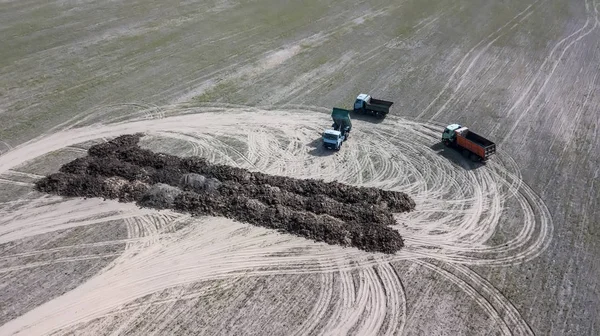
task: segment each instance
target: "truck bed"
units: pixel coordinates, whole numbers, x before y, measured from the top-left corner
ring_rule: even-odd
[[[468,130],[464,136],[464,132],[457,131],[457,142],[459,146],[466,149],[480,157],[481,159],[486,160],[496,151],[496,145],[491,141],[475,133]]]
[[[495,144],[491,141],[469,130],[466,135],[465,138],[485,148],[493,145]]]
[[[341,126],[343,128],[348,127],[352,128],[352,124],[349,115],[351,111],[335,107],[334,106],[331,117],[334,122],[334,125],[338,125],[332,127],[339,127]]]
[[[384,107],[388,107],[389,108],[392,104],[393,106],[393,102],[384,100],[374,99],[376,98],[371,98],[370,101],[369,105],[375,105]]]

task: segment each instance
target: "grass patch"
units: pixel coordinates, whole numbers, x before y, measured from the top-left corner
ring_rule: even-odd
[[[238,85],[234,81],[230,80],[227,80],[220,82],[215,86],[207,90],[202,94],[198,96],[193,98],[193,101],[201,103],[210,102],[217,102],[222,101],[223,98],[232,93],[238,90]]]

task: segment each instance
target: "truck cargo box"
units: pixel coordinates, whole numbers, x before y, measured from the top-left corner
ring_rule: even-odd
[[[487,160],[491,155],[495,153],[495,143],[479,135],[465,127],[461,127],[455,131],[457,136],[456,139],[458,147],[459,146],[466,149],[475,154],[483,160]]]
[[[389,109],[393,104],[393,102],[391,101],[381,100],[373,98],[371,98],[369,106],[370,105],[374,105],[386,108],[389,110]]]
[[[350,130],[352,126],[352,125],[350,117],[350,111],[345,109],[334,107],[332,111],[331,117],[334,122],[334,125],[342,126],[340,127],[343,129],[349,127]],[[334,126],[334,128],[337,128],[337,126]]]
[[[356,99],[354,106],[354,111],[358,112],[371,114],[379,117],[383,117],[388,114],[393,103],[392,101],[388,101],[384,100],[376,99],[367,94],[359,94]]]

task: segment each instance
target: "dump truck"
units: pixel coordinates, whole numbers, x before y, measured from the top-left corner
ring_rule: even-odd
[[[354,104],[354,112],[358,113],[374,115],[374,116],[382,118],[386,116],[389,112],[393,102],[389,101],[376,99],[371,97],[370,95],[362,93],[358,95]]]
[[[442,141],[446,146],[458,148],[462,150],[463,154],[467,154],[472,160],[485,162],[488,158],[496,152],[496,147],[495,143],[477,134],[469,129],[458,124],[452,124],[447,126],[442,134]]]
[[[343,142],[348,139],[349,134],[352,127],[352,124],[350,118],[350,111],[343,109],[334,107],[331,115],[333,122],[332,129],[325,130],[322,135],[323,143],[324,147],[328,149],[334,149],[339,151],[341,147]]]

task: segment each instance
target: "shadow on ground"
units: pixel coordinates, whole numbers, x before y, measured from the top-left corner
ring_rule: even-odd
[[[378,124],[384,121],[385,121],[386,117],[381,118],[366,114],[358,113],[351,110],[350,115],[351,120],[359,120],[368,122]]]
[[[318,137],[306,145],[312,149],[308,152],[311,155],[321,157],[329,156],[333,155],[338,152],[335,150],[326,149],[323,145],[323,141],[321,137]]]
[[[466,170],[473,170],[485,166],[485,163],[480,162],[472,161],[461,153],[459,149],[451,148],[447,147],[440,142],[439,142],[429,147],[439,155],[445,158],[458,166],[462,167]]]

